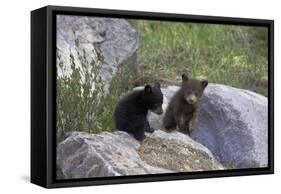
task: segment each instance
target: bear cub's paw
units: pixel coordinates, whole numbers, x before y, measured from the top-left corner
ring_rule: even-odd
[[[143,141],[146,137],[147,136],[143,133],[134,133],[133,135],[135,139],[139,141]]]
[[[145,132],[152,133],[156,130],[155,129],[148,127],[150,128],[146,128],[145,131]]]

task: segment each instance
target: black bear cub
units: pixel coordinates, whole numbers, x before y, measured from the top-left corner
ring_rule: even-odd
[[[162,106],[163,102],[163,95],[160,89],[160,84],[156,83],[153,87],[149,85],[145,85],[144,89],[134,91],[130,94],[121,99],[115,110],[114,115],[115,126],[119,130],[125,131],[133,135],[136,139],[140,141],[145,138],[145,131],[148,132],[153,133],[154,129],[150,127],[147,117],[148,110],[149,110],[157,114],[162,114],[163,112]]]
[[[186,134],[190,134],[192,130],[195,126],[197,118],[197,114],[198,100],[202,95],[204,90],[208,84],[207,80],[202,81],[194,79],[189,79],[187,75],[183,73],[182,78],[182,83],[181,87],[173,97],[170,102],[167,109],[163,119],[163,123],[164,127],[168,130],[174,130],[177,126],[180,132]]]

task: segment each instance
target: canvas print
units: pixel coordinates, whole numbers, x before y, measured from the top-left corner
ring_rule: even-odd
[[[196,172],[201,171],[220,171],[232,169],[268,168],[268,28],[260,26],[235,25],[124,18],[67,15],[57,14],[56,19],[56,180],[88,178]]]

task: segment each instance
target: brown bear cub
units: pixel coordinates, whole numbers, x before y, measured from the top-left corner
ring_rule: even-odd
[[[166,111],[165,115],[163,119],[163,125],[168,131],[175,130],[176,126],[178,127],[179,131],[185,134],[190,134],[192,130],[195,126],[197,118],[198,101],[202,95],[204,90],[208,84],[207,80],[202,81],[194,79],[189,79],[187,75],[183,73],[182,78],[182,86],[173,97],[170,102]]]

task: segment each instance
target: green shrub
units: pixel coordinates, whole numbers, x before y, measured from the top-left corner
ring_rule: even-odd
[[[72,73],[68,76],[57,77],[57,105],[56,109],[57,129],[57,140],[58,142],[64,139],[70,131],[82,131],[94,133],[98,133],[102,131],[110,131],[114,130],[113,111],[120,98],[128,91],[126,87],[122,86],[124,74],[128,75],[127,69],[122,64],[111,81],[109,89],[107,94],[105,94],[103,82],[99,74],[101,63],[100,61],[92,61],[91,63],[87,63],[85,51],[79,58],[81,62],[81,67],[77,67],[74,61],[74,56],[69,55]],[[65,64],[59,64],[61,68]],[[128,79],[131,79],[129,75]]]

